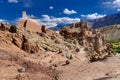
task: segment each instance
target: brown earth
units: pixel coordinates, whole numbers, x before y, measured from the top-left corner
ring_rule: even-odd
[[[115,56],[110,47],[110,46],[105,43],[104,44],[104,40],[101,35],[101,34],[98,30],[94,30],[90,29],[86,23],[84,26],[81,26],[82,23],[77,23],[75,24],[74,24],[70,27],[63,27],[60,33],[60,34],[48,29],[43,31],[44,32],[32,32],[28,30],[24,29],[24,27],[18,28],[14,26],[6,28],[3,26],[1,27],[5,29],[0,31],[0,80],[110,80],[114,79],[118,80],[120,79],[119,75],[120,65],[118,64],[120,61],[120,56],[118,55]]]

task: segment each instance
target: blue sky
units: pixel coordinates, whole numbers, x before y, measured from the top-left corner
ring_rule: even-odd
[[[9,23],[17,23],[17,22],[21,16],[21,14],[23,10],[26,11],[29,16],[34,16],[38,18],[41,24],[43,24],[49,27],[54,27],[58,25],[64,23],[62,24],[69,23],[78,22],[82,19],[94,19],[103,17],[110,14],[118,13],[120,10],[120,0],[0,0],[0,22],[5,22],[5,21]]]

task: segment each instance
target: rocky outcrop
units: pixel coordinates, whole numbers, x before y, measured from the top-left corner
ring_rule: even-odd
[[[22,49],[29,53],[37,53],[39,50],[39,48],[37,44],[35,43],[31,43],[33,42],[27,41],[29,40],[25,38],[27,37],[23,36]]]
[[[10,44],[15,46],[20,49],[28,53],[38,53],[40,51],[44,51],[48,52],[48,51],[52,52],[59,53],[62,55],[67,55],[65,54],[72,56],[72,60],[73,58],[74,59],[76,55],[77,57],[77,53],[84,53],[85,56],[87,56],[88,60],[93,61],[104,59],[106,57],[110,55],[113,55],[112,51],[109,46],[105,44],[104,39],[101,34],[99,30],[95,29],[95,30],[90,29],[87,23],[83,24],[82,22],[78,23],[75,23],[71,26],[67,26],[63,27],[61,31],[60,30],[60,34],[48,29],[47,30],[45,26],[42,26],[41,31],[42,32],[35,32],[26,30],[26,28],[22,27],[11,26],[7,33],[6,31],[5,33],[3,30],[1,35],[4,34],[4,36],[2,36],[4,39],[4,43],[10,43]],[[67,59],[71,59],[65,56],[63,56]]]
[[[99,60],[104,58],[109,55],[112,55],[113,54],[111,50],[109,53],[108,48],[110,47],[106,46],[106,45],[102,36],[99,30],[95,29],[95,30],[90,29],[87,24],[86,22],[85,25],[80,22],[80,23],[73,24],[72,27],[67,27],[67,26],[62,28],[61,32],[60,32],[62,36],[63,34],[64,38],[68,40],[69,39],[75,39],[79,41],[79,45],[81,45],[85,47],[86,49],[87,52],[88,50],[88,55],[90,60],[93,61]]]
[[[0,30],[5,31],[9,31],[10,27],[10,25],[1,23],[0,26]]]
[[[11,25],[9,31],[12,33],[16,33],[17,32],[17,28],[16,25]]]
[[[19,33],[18,33],[12,36],[12,43],[21,49],[27,52],[28,53],[37,53],[39,50],[39,48],[37,44],[33,42],[29,41],[29,40],[25,35],[21,35],[21,37]]]

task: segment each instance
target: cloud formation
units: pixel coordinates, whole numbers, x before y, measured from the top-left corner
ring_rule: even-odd
[[[18,3],[18,0],[8,0],[9,3]]]
[[[78,13],[74,10],[68,10],[66,7],[63,11],[63,13],[69,15]]]
[[[118,8],[116,7],[120,8],[120,0],[115,0],[112,2],[114,6],[115,7]]]
[[[120,0],[112,0],[110,1],[106,1],[101,3],[108,6],[110,6],[110,8],[113,8],[117,10],[118,11],[119,11],[120,5]]]
[[[108,5],[113,3],[111,2],[107,1],[109,2],[102,2],[102,4]]]
[[[102,14],[94,13],[93,14],[81,15],[81,17],[92,20],[93,19],[101,18],[107,15],[103,14],[102,16]]]
[[[33,5],[33,4],[32,0],[8,0],[9,3],[16,3],[21,2],[23,6],[23,7],[28,8],[32,7]]]
[[[53,16],[46,15],[42,15],[42,17],[43,18],[39,19],[40,24],[44,25],[50,28],[51,27],[55,27],[59,25],[60,24],[69,24],[79,22],[81,20],[79,18],[75,18],[65,17],[61,17],[57,18]]]
[[[50,11],[51,10],[55,8],[52,6],[49,7]]]
[[[8,21],[4,19],[0,19],[0,23],[7,23],[8,25]]]
[[[120,12],[120,9],[117,9],[118,12]]]

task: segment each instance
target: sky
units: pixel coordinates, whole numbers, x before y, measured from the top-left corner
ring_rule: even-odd
[[[119,13],[120,11],[120,0],[0,0],[0,22],[7,22],[11,24],[17,24],[19,20],[22,16],[22,11],[26,11],[28,16],[33,16],[38,18],[40,24],[46,25],[46,26],[50,27],[54,27],[59,25],[60,24],[68,24],[76,22],[78,22],[83,19],[84,20],[91,20],[104,17],[104,16],[112,14]]]

